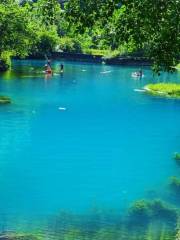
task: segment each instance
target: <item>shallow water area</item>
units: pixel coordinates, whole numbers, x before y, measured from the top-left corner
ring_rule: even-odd
[[[0,199],[0,211],[1,219],[6,219],[6,224],[2,223],[4,229],[16,228],[17,219],[24,219],[26,225],[31,225],[32,221],[44,218],[50,215],[56,214],[62,210],[82,213],[92,208],[113,209],[126,209],[133,200],[149,196],[159,197],[159,190],[168,180],[169,176],[175,175],[179,172],[172,160],[172,155],[180,149],[180,128],[177,127],[180,121],[180,101],[173,99],[165,99],[148,95],[135,89],[141,89],[150,82],[165,81],[180,82],[179,73],[169,74],[163,74],[159,77],[154,77],[150,69],[144,68],[144,78],[132,78],[131,74],[138,69],[131,67],[109,66],[84,63],[64,62],[64,74],[59,73],[59,62],[55,61],[51,64],[54,71],[53,76],[45,76],[43,72],[44,61],[14,61],[12,70],[0,75],[0,94],[12,97],[12,105],[0,106],[0,184],[1,188]]]

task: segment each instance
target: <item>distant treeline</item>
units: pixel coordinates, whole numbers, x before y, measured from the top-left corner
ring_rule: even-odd
[[[107,58],[111,58],[122,55],[124,56],[132,54],[145,57],[151,60],[155,71],[164,70],[171,70],[171,66],[175,66],[178,61],[178,56],[180,48],[180,33],[179,28],[180,16],[179,2],[174,0],[164,1],[158,1],[151,0],[147,1],[131,0],[133,1],[105,0],[85,0],[81,1],[77,0],[37,0],[24,0],[20,1],[8,0],[1,0],[0,5],[0,32],[1,36],[0,43],[0,58],[2,66],[3,63],[6,69],[10,64],[10,57],[15,56],[24,57],[30,55],[47,55],[53,52],[84,53],[104,56]]]

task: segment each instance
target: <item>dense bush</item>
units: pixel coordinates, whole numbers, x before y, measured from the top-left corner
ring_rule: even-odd
[[[58,50],[60,51],[73,53],[74,52],[81,53],[82,49],[81,48],[81,43],[76,39],[71,38],[66,36],[67,37],[62,37],[59,39]]]
[[[35,44],[31,50],[32,53],[36,55],[36,54],[41,55],[47,54],[51,53],[56,50],[59,40],[59,38],[57,34],[56,29],[57,28],[53,27],[52,28],[47,30],[45,28],[40,31],[39,31],[38,35],[38,39],[36,44]]]

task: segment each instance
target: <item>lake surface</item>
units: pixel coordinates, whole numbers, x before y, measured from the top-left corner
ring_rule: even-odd
[[[144,78],[136,79],[131,77],[131,73],[138,69],[131,67],[122,67],[70,62],[64,62],[65,69],[64,74],[58,74],[59,61],[54,61],[52,65],[55,72],[54,77],[45,77],[42,71],[45,61],[14,61],[12,71],[0,75],[0,94],[10,96],[14,102],[10,105],[0,106],[0,212],[3,229],[14,227],[13,219],[23,219],[30,224],[32,219],[37,219],[43,216],[56,214],[62,210],[81,213],[95,207],[121,210],[127,208],[132,201],[153,195],[158,196],[160,190],[168,181],[169,176],[175,175],[179,172],[172,160],[173,153],[180,151],[180,101],[171,99],[164,99],[147,95],[142,92],[135,91],[150,82],[165,81],[180,81],[180,74],[163,74],[159,77],[154,77],[150,69],[144,69]]]

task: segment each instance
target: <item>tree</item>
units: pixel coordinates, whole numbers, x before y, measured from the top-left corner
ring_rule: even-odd
[[[180,47],[180,0],[120,0],[122,1],[115,0],[70,0],[66,6],[66,17],[73,25],[76,21],[79,31],[83,32],[88,27],[92,28],[93,25],[98,21],[100,21],[103,27],[109,32],[108,36],[109,38],[113,37],[113,41],[115,40],[120,44],[125,44],[130,46],[132,50],[142,49],[148,58],[153,61],[153,67],[155,71],[159,71],[161,69],[170,71],[172,66],[176,65],[179,57]]]
[[[36,4],[35,6],[37,10],[37,15],[46,26],[53,25],[57,24],[57,21],[61,11],[60,5],[58,1],[59,0],[39,0]]]
[[[32,47],[32,52],[34,55],[38,54],[36,55],[42,56],[47,55],[53,52],[56,48],[59,42],[59,37],[57,33],[56,27],[52,26],[50,30],[49,28],[48,31],[43,25],[40,30],[38,32],[38,36],[36,44]]]
[[[22,57],[27,56],[30,50],[31,50],[31,46],[35,43],[37,38],[36,34],[37,24],[33,23],[29,15],[29,10],[28,5],[27,5],[23,7],[19,6],[18,3],[17,3],[13,1],[9,0],[0,3],[0,37],[1,35],[0,42],[0,52],[1,66],[3,62],[8,65],[9,65],[9,58],[12,56],[18,56]]]

